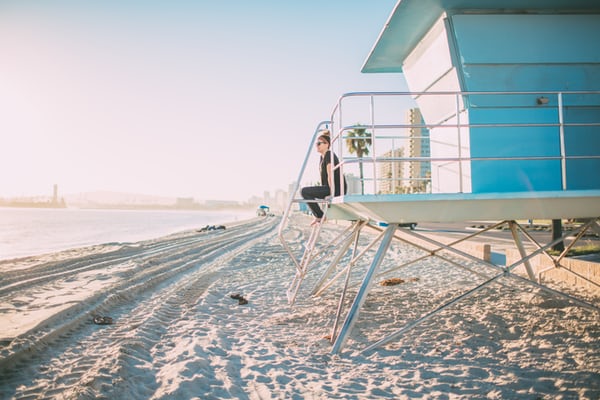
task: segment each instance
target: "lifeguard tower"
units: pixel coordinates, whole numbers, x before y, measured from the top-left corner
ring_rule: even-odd
[[[488,229],[506,224],[522,257],[516,264],[503,266],[481,261],[498,272],[495,276],[368,347],[365,352],[384,344],[438,312],[505,276],[527,279],[513,273],[516,267],[524,266],[530,283],[549,291],[527,262],[535,255],[544,253],[564,237],[541,246],[516,221],[532,219],[584,219],[569,248],[589,229],[600,231],[600,41],[600,2],[580,0],[402,0],[397,3],[361,70],[365,73],[403,73],[410,91],[405,93],[349,93],[340,97],[328,119],[318,124],[297,182],[299,188],[316,137],[324,127],[332,131],[332,149],[340,156],[340,168],[354,187],[349,194],[323,202],[327,218],[353,221],[340,238],[335,256],[311,293],[318,296],[355,263],[364,252],[356,250],[356,237],[366,227],[381,231],[369,247],[378,247],[339,332],[336,326],[342,315],[339,309],[332,335],[333,353],[340,352],[350,334],[382,260],[401,224],[482,220],[498,222]],[[318,239],[321,226],[314,228],[301,256],[297,256],[284,239],[293,203],[304,202],[295,191],[280,226],[280,239],[294,260],[297,272],[287,295],[292,304],[312,263],[319,261]],[[474,259],[452,245],[442,244],[410,230],[402,233],[434,245],[429,254],[436,256],[441,248]],[[368,156],[349,152],[349,140],[368,149]],[[338,265],[353,243],[355,247],[349,264],[341,269]],[[537,249],[528,254],[520,237],[525,236]],[[558,269],[567,249],[552,261]],[[598,307],[570,297],[584,307]]]

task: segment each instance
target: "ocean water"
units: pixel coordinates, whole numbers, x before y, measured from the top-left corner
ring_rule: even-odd
[[[256,214],[251,210],[219,211],[149,210],[109,210],[65,209],[5,208],[0,208],[0,260],[41,254],[91,245],[115,242],[133,242],[150,239],[186,230],[200,228],[206,225],[225,224],[251,218]]]

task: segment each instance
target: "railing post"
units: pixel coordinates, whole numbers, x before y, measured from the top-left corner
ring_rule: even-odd
[[[458,163],[459,185],[459,193],[463,193],[463,187],[462,158],[461,134],[460,106],[460,93],[457,93],[455,98],[456,100],[456,105],[457,127],[457,131],[458,135],[457,140],[459,165]]]
[[[377,168],[376,161],[375,131],[374,104],[374,95],[370,95],[370,107],[371,129],[371,146],[373,162],[372,161],[373,175],[373,194],[377,194],[377,172],[376,174]]]
[[[562,190],[567,190],[566,160],[565,139],[564,135],[563,102],[562,93],[560,92],[557,94],[558,102],[559,131],[560,145],[561,168],[562,186]]]
[[[294,197],[300,187],[301,181],[303,177],[308,161],[313,150],[313,146],[316,138],[317,138],[322,126],[331,123],[331,121],[323,121],[318,124],[310,143],[297,179],[294,185],[293,191],[289,195],[288,204],[284,212],[283,217],[280,223],[278,231],[278,236],[284,248],[293,259],[298,268],[298,264],[295,259],[291,250],[287,244],[284,237],[283,232],[287,225],[288,220],[291,213],[291,210],[294,203]]]
[[[339,141],[338,148],[338,154],[340,158],[340,191],[342,196],[346,195],[345,194],[343,189],[344,181],[343,169],[342,166],[344,162],[343,159],[343,149],[344,141],[343,137],[344,135],[342,115],[342,102],[345,97],[341,96],[339,99],[337,108],[338,110],[338,120],[339,132],[336,133],[337,140]],[[333,114],[331,117],[332,124],[332,128],[331,133],[333,134],[334,121]],[[334,166],[333,159],[333,154],[331,154],[331,166]],[[335,194],[335,187],[334,192]]]

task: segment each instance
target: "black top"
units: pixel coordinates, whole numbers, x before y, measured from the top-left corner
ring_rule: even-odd
[[[321,156],[320,162],[321,184],[324,186],[329,186],[328,179],[327,171],[327,167],[331,162],[331,152],[329,149],[324,156]],[[335,192],[335,196],[339,196],[341,194],[340,185],[340,168],[334,170],[334,178]],[[333,152],[333,160],[334,164],[332,169],[339,164],[339,160]],[[344,195],[347,189],[347,185],[344,178]]]

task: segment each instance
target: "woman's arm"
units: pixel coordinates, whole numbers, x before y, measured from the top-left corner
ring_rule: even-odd
[[[327,164],[327,169],[328,185],[330,190],[330,194],[328,194],[332,197],[335,192],[334,189],[334,177],[332,169],[332,164],[330,163]]]

